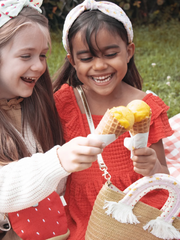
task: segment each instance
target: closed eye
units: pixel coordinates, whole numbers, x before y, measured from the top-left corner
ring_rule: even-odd
[[[113,57],[117,55],[117,52],[111,54],[107,54],[104,56],[109,57]]]
[[[26,59],[30,58],[30,55],[21,55],[20,57],[24,59]]]
[[[87,58],[83,58],[79,59],[83,62],[86,62],[91,61],[93,57],[89,57]]]

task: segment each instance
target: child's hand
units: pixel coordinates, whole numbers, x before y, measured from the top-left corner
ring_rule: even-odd
[[[133,150],[133,154],[134,156],[132,158],[134,167],[134,171],[144,176],[149,176],[159,172],[162,172],[162,170],[159,170],[162,168],[161,164],[158,159],[156,153],[154,149],[147,147],[143,148]]]
[[[57,153],[59,157],[62,167],[68,172],[75,172],[83,170],[89,168],[92,164],[97,158],[97,154],[100,154],[103,150],[104,144],[98,140],[95,140],[89,139],[85,137],[77,137],[66,143],[57,150]]]

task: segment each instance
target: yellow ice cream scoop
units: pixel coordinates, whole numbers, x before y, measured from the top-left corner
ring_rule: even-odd
[[[145,119],[145,118],[149,118],[151,115],[151,110],[148,104],[146,103],[142,100],[134,100],[130,102],[127,106],[127,108],[129,108],[133,113],[135,118],[135,122],[139,122]]]
[[[133,127],[134,121],[134,115],[132,111],[126,107],[122,106],[118,106],[120,107],[114,107],[109,110],[118,121],[122,127],[123,126],[126,130],[128,130]]]

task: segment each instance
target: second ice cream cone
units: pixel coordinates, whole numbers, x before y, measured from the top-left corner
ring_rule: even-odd
[[[146,118],[139,122],[134,123],[133,128],[132,126],[132,130],[131,128],[130,131],[133,136],[139,133],[144,133],[149,132],[150,123],[151,119],[151,115],[150,117],[146,117]]]
[[[135,119],[135,121],[133,126],[130,130],[130,131],[133,136],[139,133],[145,133],[149,132],[150,123],[151,119],[151,110],[148,104],[145,102],[141,100],[133,100],[126,106],[134,113]]]

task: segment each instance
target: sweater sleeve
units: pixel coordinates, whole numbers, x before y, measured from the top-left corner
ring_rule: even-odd
[[[59,162],[56,152],[56,148],[60,146],[55,146],[50,150],[45,153],[38,153],[34,154],[30,157],[26,157],[15,162],[10,163],[7,165],[0,168],[0,212],[14,212],[31,206],[42,200],[53,192],[56,188],[60,180],[69,175],[63,168]]]

